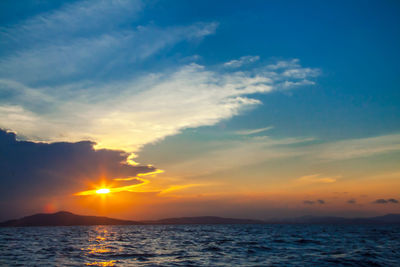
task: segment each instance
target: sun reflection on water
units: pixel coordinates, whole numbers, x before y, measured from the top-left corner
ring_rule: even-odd
[[[92,229],[92,233],[90,238],[89,236],[89,245],[85,248],[81,249],[85,251],[86,255],[93,257],[100,256],[107,253],[111,253],[112,251],[111,249],[107,247],[108,245],[107,239],[109,234],[108,230],[103,226],[97,226]],[[86,266],[115,266],[115,260],[105,261],[98,261],[98,259],[94,259],[94,261],[85,263]]]
[[[103,241],[107,239],[106,238],[101,236],[97,236],[96,239],[99,240]]]
[[[117,261],[113,260],[110,260],[110,261],[94,262],[89,263],[85,263],[86,266],[115,266],[115,262]]]
[[[110,249],[109,249],[102,247],[92,246],[94,247],[88,247],[89,252],[88,252],[89,254],[104,253],[110,252]]]

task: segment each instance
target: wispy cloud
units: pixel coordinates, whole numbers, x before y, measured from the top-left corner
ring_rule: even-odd
[[[315,153],[318,154],[318,157],[324,160],[341,160],[354,158],[367,157],[371,156],[400,150],[400,134],[392,134],[394,135],[389,135],[365,138],[343,140],[324,144],[322,144],[316,147]]]
[[[200,177],[209,176],[210,180],[224,172],[230,172],[230,175],[235,176],[235,170],[242,170],[246,169],[250,171],[255,168],[262,168],[260,164],[265,163],[266,167],[269,163],[279,161],[283,162],[278,164],[295,164],[291,172],[290,168],[280,171],[278,174],[273,170],[267,168],[263,169],[266,177],[278,177],[282,174],[282,178],[296,188],[302,186],[304,189],[310,186],[332,186],[336,191],[338,186],[343,183],[349,182],[350,175],[330,173],[318,173],[322,170],[318,166],[336,161],[348,160],[354,158],[380,156],[381,154],[399,151],[391,148],[387,150],[380,149],[374,153],[364,155],[361,153],[352,153],[352,158],[349,157],[347,149],[353,151],[352,143],[361,143],[368,147],[372,146],[376,147],[376,144],[365,142],[365,138],[357,139],[351,139],[339,141],[323,142],[319,139],[310,137],[287,138],[279,138],[275,136],[255,135],[242,135],[237,133],[223,140],[218,139],[217,141],[209,138],[200,138],[191,144],[191,151],[196,151],[196,153],[191,152],[182,157],[178,155],[172,158],[168,163],[168,172],[176,174],[185,177]],[[308,166],[315,170],[314,172],[297,178],[294,173],[299,164]],[[327,158],[327,148],[334,148],[338,142],[341,146],[343,157],[338,156]],[[376,177],[367,173],[363,175],[375,179],[394,179],[400,176],[398,172],[392,173],[385,173]],[[375,143],[385,143],[398,138],[384,136],[374,138]],[[150,159],[151,155],[156,156],[151,153],[145,157]],[[186,144],[177,142],[177,146]],[[347,142],[347,147],[341,144]],[[305,171],[300,168],[300,172]]]
[[[191,157],[181,158],[175,163],[168,166],[169,172],[176,172],[185,177],[209,175],[224,170],[230,170],[247,166],[251,166],[257,164],[274,160],[291,158],[306,155],[307,152],[300,149],[293,149],[293,146],[300,146],[314,140],[309,138],[284,138],[278,139],[266,136],[246,136],[238,135],[237,139],[229,140],[224,140],[214,141],[210,143],[202,143],[199,145],[208,147],[206,153],[200,153]],[[207,169],[202,167],[207,165]],[[191,144],[194,146],[197,144]]]
[[[101,147],[124,149],[131,152],[139,150],[142,146],[181,132],[183,129],[216,124],[222,120],[230,118],[262,103],[251,94],[268,93],[275,90],[295,88],[300,85],[311,84],[313,75],[296,60],[295,64],[287,63],[287,68],[266,71],[266,68],[251,68],[246,71],[237,71],[233,68],[217,71],[195,63],[145,70],[140,68],[144,62],[150,62],[152,56],[183,41],[199,40],[216,32],[218,22],[199,22],[188,25],[177,25],[161,27],[154,24],[134,26],[136,18],[146,5],[139,1],[83,1],[65,5],[59,9],[33,17],[15,25],[2,28],[0,34],[6,46],[11,48],[15,44],[25,43],[9,49],[9,53],[0,57],[0,92],[8,97],[0,99],[0,109],[4,111],[0,115],[0,127],[11,129],[29,139],[48,141],[66,141],[93,140]],[[259,60],[259,56],[246,56],[225,63],[226,66],[238,66]]]
[[[266,93],[279,89],[279,82],[274,82],[268,77],[257,71],[246,73],[242,72],[220,73],[208,70],[203,66],[196,64],[190,64],[179,68],[173,72],[150,74],[135,80],[104,84],[97,86],[83,83],[77,84],[74,88],[66,87],[59,87],[58,96],[51,95],[55,100],[51,103],[57,108],[45,113],[37,112],[29,106],[28,102],[18,102],[14,105],[4,105],[0,107],[7,107],[10,111],[6,117],[1,117],[1,126],[11,128],[31,138],[40,137],[44,140],[75,140],[88,139],[97,141],[100,147],[108,147],[131,150],[136,150],[145,144],[154,142],[167,136],[179,133],[182,129],[207,125],[212,125],[223,119],[229,118],[238,114],[242,111],[260,104],[259,100],[248,96],[255,93]],[[47,95],[47,88],[29,88]],[[27,128],[26,118],[32,118],[33,123]],[[22,117],[23,121],[12,119],[9,117]]]
[[[81,38],[71,39],[67,42],[57,43],[44,43],[39,47],[33,46],[28,49],[20,50],[13,54],[0,58],[0,77],[29,85],[34,84],[49,85],[71,83],[71,81],[101,81],[106,78],[112,77],[122,71],[126,72],[126,68],[134,68],[135,65],[165,48],[185,40],[200,38],[213,33],[216,27],[216,23],[199,23],[194,25],[163,28],[152,26],[141,26],[133,30],[128,30],[104,33],[88,38]]]
[[[314,175],[309,175],[303,176],[295,180],[297,181],[297,182],[309,184],[314,183],[326,183],[324,184],[330,183],[334,183],[341,177],[340,175],[334,176],[324,176],[320,174],[312,174]]]
[[[272,127],[274,126],[270,126],[268,127],[261,128],[257,129],[253,129],[245,130],[236,131],[236,134],[241,135],[251,135],[267,131],[274,128]]]
[[[244,65],[246,65],[257,61],[261,58],[258,56],[243,56],[236,60],[232,60],[227,62],[223,64],[225,67],[232,68],[238,68]]]
[[[284,69],[294,69],[298,68],[300,64],[299,63],[299,59],[294,59],[290,60],[285,60],[277,61],[276,63],[272,64],[266,66],[267,69],[275,70]]]
[[[64,40],[80,36],[86,37],[90,34],[112,30],[121,23],[137,19],[138,12],[142,10],[145,5],[139,0],[87,0],[85,1],[78,1],[64,5],[59,9],[39,14],[15,25],[0,28],[0,34],[2,35],[1,42],[10,43],[8,42],[19,44],[23,41],[35,42],[48,41],[56,42],[60,40]]]
[[[393,198],[388,198],[390,199],[378,199],[373,202],[375,204],[398,204],[399,202],[398,200]]]
[[[153,24],[147,25],[138,25],[136,20],[145,6],[140,0],[129,1],[125,0],[95,1],[90,1],[79,1],[64,5],[59,9],[37,15],[19,23],[0,28],[0,41],[6,53],[0,54],[0,77],[29,86],[40,87],[49,86],[47,94],[57,94],[66,89],[65,84],[75,88],[77,82],[87,81],[96,82],[107,80],[123,75],[132,75],[136,72],[135,65],[165,48],[183,41],[198,40],[215,32],[218,24],[214,22],[206,23],[200,22],[189,25],[159,27]]]
[[[320,199],[316,200],[305,200],[304,199],[303,204],[310,205],[318,204],[322,205],[326,203],[324,200]]]
[[[167,188],[161,191],[158,195],[165,195],[170,194],[170,193],[175,191],[182,190],[194,187],[203,186],[209,185],[207,184],[185,184],[183,185],[174,185],[170,186]]]
[[[354,199],[351,199],[346,202],[349,204],[355,204],[358,202]]]

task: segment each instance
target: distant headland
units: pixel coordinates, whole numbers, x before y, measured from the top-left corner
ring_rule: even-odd
[[[61,211],[54,213],[42,213],[29,216],[14,220],[10,220],[0,223],[0,227],[16,227],[39,226],[81,226],[104,225],[159,225],[182,224],[400,224],[400,214],[389,214],[382,216],[363,218],[326,217],[312,216],[305,216],[294,218],[275,220],[270,220],[266,221],[260,220],[246,219],[226,218],[214,216],[189,217],[171,218],[156,220],[140,221],[124,220],[105,217],[77,215],[66,211]]]

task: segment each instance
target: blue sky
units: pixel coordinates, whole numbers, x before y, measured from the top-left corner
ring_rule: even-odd
[[[150,1],[145,3],[137,3],[116,22],[107,21],[107,14],[103,15],[103,24],[78,30],[71,28],[69,32],[49,33],[40,33],[42,40],[37,41],[31,36],[26,36],[12,42],[3,35],[2,58],[24,51],[24,47],[39,45],[44,42],[62,41],[69,38],[86,38],[112,32],[120,32],[134,29],[139,26],[154,27],[160,30],[164,28],[194,25],[198,23],[215,23],[215,32],[197,40],[192,39],[188,42],[174,41],[140,62],[125,63],[106,69],[93,65],[105,63],[99,60],[90,66],[81,65],[87,73],[44,80],[45,85],[53,83],[66,83],[73,79],[80,80],[92,79],[96,81],[104,79],[117,80],[131,79],[139,72],[156,72],[188,63],[192,60],[211,69],[227,61],[249,55],[260,57],[262,63],[298,58],[304,66],[321,69],[317,84],[291,91],[286,94],[278,93],[257,96],[264,104],[243,116],[230,120],[227,125],[233,128],[262,127],[266,124],[275,126],[277,135],[310,135],[330,139],[379,135],[398,131],[400,110],[398,89],[399,79],[398,71],[400,36],[398,12],[399,4],[395,1],[364,1],[325,3],[318,1],[255,1],[250,4],[240,1],[219,1],[217,5],[204,1],[193,2],[179,1]],[[27,19],[80,2],[44,1],[26,1],[22,3],[6,0],[3,4],[2,24],[4,30]],[[135,53],[135,47],[120,47],[128,51],[115,51],[107,56],[125,57],[127,53]],[[101,72],[100,76],[91,72]],[[154,37],[146,36],[150,41]],[[97,53],[106,53],[104,49]]]
[[[400,144],[400,50],[400,5],[397,1],[126,1],[1,1],[0,9],[0,128],[15,132],[20,140],[52,142],[78,142],[86,139],[97,143],[96,149],[124,150],[142,164],[153,164],[165,173],[153,176],[148,189],[183,193],[179,197],[198,194],[223,196],[224,185],[229,184],[230,198],[243,194],[260,195],[278,191],[282,199],[296,190],[299,181],[314,186],[299,188],[305,194],[292,197],[300,202],[309,195],[328,198],[338,190],[350,191],[361,178],[370,175],[371,184],[381,183],[382,189],[374,195],[366,188],[371,198],[400,197],[390,189],[397,184]],[[281,206],[269,205],[282,216],[305,210],[303,204],[284,212]],[[377,212],[373,207],[359,207],[360,214]],[[338,204],[330,210],[339,213],[347,209]],[[368,194],[357,189],[350,198]],[[254,207],[261,205],[259,200],[254,200]],[[175,207],[179,216],[183,208]],[[224,197],[222,202],[231,203]]]
[[[196,53],[202,55],[206,64],[213,64],[246,54],[257,55],[264,59],[277,58],[300,58],[303,65],[321,68],[322,72],[315,87],[302,89],[292,92],[293,96],[288,98],[279,94],[263,98],[264,106],[254,112],[249,126],[255,127],[256,122],[260,124],[270,121],[274,125],[279,125],[281,130],[278,134],[313,135],[317,134],[324,138],[342,138],[352,136],[365,136],[399,131],[399,93],[398,89],[399,79],[398,73],[400,36],[398,11],[400,5],[394,1],[389,2],[367,1],[341,1],[328,3],[319,1],[256,1],[249,5],[239,1],[233,3],[221,2],[219,7],[211,8],[212,4],[205,1],[197,4],[178,5],[182,8],[170,7],[174,15],[172,21],[187,22],[199,19],[220,21],[219,33],[208,38]],[[237,124],[232,121],[232,126],[244,124],[248,119],[238,120]],[[162,14],[169,14],[167,7]],[[272,115],[270,110],[277,110]],[[169,16],[164,20],[171,21]]]

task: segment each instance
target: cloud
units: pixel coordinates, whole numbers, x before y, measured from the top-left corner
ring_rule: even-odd
[[[24,141],[17,141],[14,133],[0,130],[0,218],[12,210],[9,208],[17,203],[26,202],[21,208],[31,208],[37,211],[41,207],[51,198],[70,196],[83,189],[92,187],[94,189],[102,182],[115,186],[119,184],[111,179],[116,178],[136,177],[140,174],[154,172],[155,168],[150,166],[132,165],[127,163],[128,153],[123,151],[103,149],[93,150],[94,143],[87,141],[83,141],[75,143],[39,143]],[[129,183],[133,184],[143,183],[139,178]]]
[[[3,36],[2,41],[7,42],[19,41],[27,36],[33,41],[37,41],[41,39],[47,39],[50,34],[53,38],[66,37],[70,38],[76,35],[81,35],[85,36],[93,30],[105,30],[114,29],[115,26],[128,20],[131,20],[137,17],[138,12],[142,10],[144,5],[141,0],[100,0],[96,1],[90,0],[80,1],[65,4],[58,9],[36,15],[12,26],[2,27],[0,32]]]
[[[277,61],[276,63],[272,64],[266,66],[267,69],[275,70],[284,69],[295,69],[299,67],[300,66],[299,61],[299,59],[294,59],[290,60],[285,60]]]
[[[131,184],[130,185],[120,186],[107,187],[106,190],[107,188],[108,193],[130,192],[141,192],[141,190],[138,191],[137,188],[147,184],[151,182],[148,180],[137,177],[133,178],[135,179],[129,179],[129,180]],[[74,194],[76,196],[83,196],[96,195],[98,192],[98,187],[97,189],[93,189],[89,190],[81,191]],[[119,179],[114,179],[112,180],[116,181]]]
[[[64,5],[60,8],[46,13],[41,13],[26,20],[15,24],[0,28],[0,38],[4,53],[0,53],[0,77],[30,86],[36,86],[41,85],[50,86],[49,91],[58,92],[61,88],[54,88],[54,84],[63,85],[72,81],[97,81],[111,78],[127,73],[134,75],[137,71],[137,64],[166,48],[183,41],[199,40],[208,35],[215,33],[218,24],[214,22],[205,23],[201,22],[185,25],[160,27],[152,23],[148,25],[140,25],[135,22],[146,6],[140,1],[116,0],[102,0],[98,1],[80,1]]]
[[[144,60],[165,48],[185,40],[200,38],[213,33],[216,27],[216,23],[198,23],[193,25],[162,28],[151,26],[141,26],[135,29],[100,34],[89,38],[80,38],[68,40],[68,43],[59,44],[45,43],[39,47],[33,46],[10,55],[0,58],[0,77],[30,85],[35,84],[47,85],[48,83],[55,84],[65,83],[71,80],[86,80],[97,81],[117,75],[126,68],[135,69],[135,64]]]
[[[391,198],[387,199],[378,199],[371,203],[378,204],[390,204],[392,203],[397,204],[400,202],[396,199]]]
[[[178,173],[186,175],[193,175],[193,169],[200,175],[208,175],[214,172],[248,166],[271,162],[275,160],[284,159],[290,161],[295,158],[299,161],[321,163],[325,162],[371,156],[378,156],[384,153],[396,152],[400,150],[395,143],[400,139],[400,135],[394,135],[380,136],[372,138],[351,139],[339,141],[323,142],[317,138],[309,137],[287,138],[281,138],[263,135],[250,135],[262,129],[256,129],[236,132],[237,135],[224,140],[216,141],[197,141],[191,145],[198,152],[206,148],[206,152],[183,157],[176,156],[177,160],[174,164],[171,163],[167,166],[169,171],[174,170]],[[341,175],[337,175],[333,174],[329,175],[318,173],[314,173],[292,180],[295,185],[328,185],[336,183],[343,180]],[[397,178],[399,173],[386,173],[375,178],[380,178],[385,179],[389,177]],[[205,169],[201,169],[197,166],[209,166]],[[336,146],[340,147],[341,154],[335,148]],[[362,153],[369,150],[369,154]]]
[[[319,199],[317,200],[304,200],[303,203],[307,205],[311,205],[318,204],[322,205],[326,203],[324,200]]]
[[[170,193],[175,191],[182,190],[193,187],[204,186],[210,185],[208,184],[186,184],[184,185],[174,185],[170,186],[167,188],[159,192],[158,195],[163,195],[170,194]]]
[[[320,73],[321,72],[317,69],[305,68],[300,68],[296,67],[298,68],[289,69],[285,70],[282,74],[283,76],[295,78],[300,79],[304,79],[308,77],[315,77],[319,75]]]
[[[159,167],[167,169],[169,173],[183,177],[196,179],[196,176],[204,178],[203,176],[208,175],[210,179],[221,175],[223,170],[225,174],[230,171],[231,175],[236,175],[237,171],[246,169],[251,172],[256,166],[261,168],[261,164],[265,165],[270,164],[277,165],[276,161],[282,161],[282,164],[292,164],[292,162],[297,162],[297,164],[308,164],[310,161],[318,164],[325,164],[327,160],[325,156],[321,159],[321,151],[326,151],[326,147],[334,147],[337,142],[341,143],[347,141],[349,149],[352,149],[352,143],[361,141],[358,139],[353,139],[340,141],[324,142],[316,138],[309,137],[287,138],[262,135],[246,135],[243,133],[250,134],[253,129],[242,132],[228,132],[227,138],[222,139],[217,135],[213,136],[208,134],[203,136],[196,134],[196,141],[190,143],[190,149],[185,141],[180,141],[175,139],[173,145],[176,147],[186,147],[181,153],[177,153],[174,157],[170,157],[167,151],[171,149],[171,143],[150,146],[141,154],[146,160],[156,159],[159,165],[164,162],[163,158],[168,158],[168,164]],[[343,175],[337,174],[333,174],[313,173],[293,179],[293,174],[289,170],[283,170],[286,181],[292,180],[292,186],[298,189],[300,185],[305,188],[310,185],[332,186],[336,183],[341,182],[346,182]],[[393,177],[394,179],[400,175],[397,173],[386,173],[373,179]],[[264,167],[263,171],[268,177],[279,176],[279,174],[273,174],[274,170]],[[383,138],[386,144],[387,139],[395,140],[386,136],[382,136],[374,140],[381,143]],[[343,154],[346,159],[346,147],[343,145]],[[362,143],[368,146],[373,145],[362,140]],[[328,160],[341,160],[340,156]],[[379,155],[379,153],[369,155],[372,156]],[[357,156],[364,156],[357,153]],[[255,132],[260,129],[254,129]]]
[[[109,83],[96,86],[92,84],[81,83],[57,88],[57,96],[47,92],[46,88],[33,88],[23,87],[22,91],[27,90],[45,95],[49,106],[55,107],[44,112],[30,106],[32,102],[27,99],[14,97],[8,101],[14,103],[0,105],[0,109],[9,110],[6,114],[0,115],[0,125],[24,134],[28,138],[32,140],[57,141],[67,140],[76,141],[87,139],[97,142],[99,147],[137,151],[142,146],[162,139],[170,135],[175,135],[183,129],[215,124],[224,119],[230,118],[262,103],[249,95],[257,93],[267,93],[279,89],[279,84],[285,81],[275,80],[256,70],[252,72],[236,72],[220,73],[209,70],[204,66],[192,63],[179,68],[173,72],[149,74],[133,80]]]
[[[350,139],[318,145],[314,151],[318,156],[320,158],[324,160],[342,160],[356,158],[367,157],[396,151],[400,151],[400,134],[393,134],[384,136],[370,137],[368,138]]]
[[[337,181],[337,179],[341,177],[340,175],[338,176],[321,176],[321,174],[312,174],[314,175],[309,175],[303,176],[297,179],[296,181],[302,183],[333,183]]]
[[[266,127],[257,129],[252,129],[246,130],[236,131],[236,134],[241,135],[251,135],[267,131],[274,128],[273,126],[268,126],[270,127]]]
[[[238,68],[244,65],[252,63],[257,61],[261,58],[258,56],[245,56],[241,57],[237,60],[232,60],[225,63],[224,64],[225,67],[232,68]]]
[[[215,141],[201,142],[196,142],[191,145],[197,152],[199,145],[204,152],[194,154],[190,156],[181,157],[177,156],[174,162],[170,162],[168,166],[168,172],[176,173],[187,178],[193,176],[201,176],[208,175],[225,170],[234,170],[248,165],[250,171],[253,165],[273,160],[282,159],[293,157],[303,156],[304,152],[300,150],[294,150],[292,146],[300,146],[313,140],[309,138],[286,138],[278,139],[265,136],[258,136],[236,135],[229,139]],[[200,166],[207,166],[207,168],[203,168]]]
[[[356,204],[356,200],[355,199],[351,199],[346,202],[349,204]]]
[[[7,53],[0,54],[0,95],[4,96],[0,100],[0,127],[17,132],[19,136],[29,140],[50,142],[90,140],[97,143],[97,148],[120,149],[131,152],[137,151],[144,145],[161,140],[167,136],[178,134],[184,129],[212,125],[242,113],[261,104],[261,101],[251,95],[283,89],[293,89],[299,86],[312,84],[311,78],[316,76],[297,61],[279,69],[251,68],[246,71],[237,71],[233,68],[215,70],[202,65],[191,63],[183,65],[176,63],[164,65],[159,60],[155,61],[154,56],[182,42],[198,41],[216,32],[218,22],[196,22],[189,25],[160,26],[153,23],[138,25],[136,20],[146,7],[141,1],[82,1],[64,5],[60,9],[37,15],[24,21],[4,27],[0,31]],[[238,66],[259,60],[259,56],[245,56],[237,60],[226,62],[226,66]],[[163,58],[168,58],[169,53],[163,53]]]

